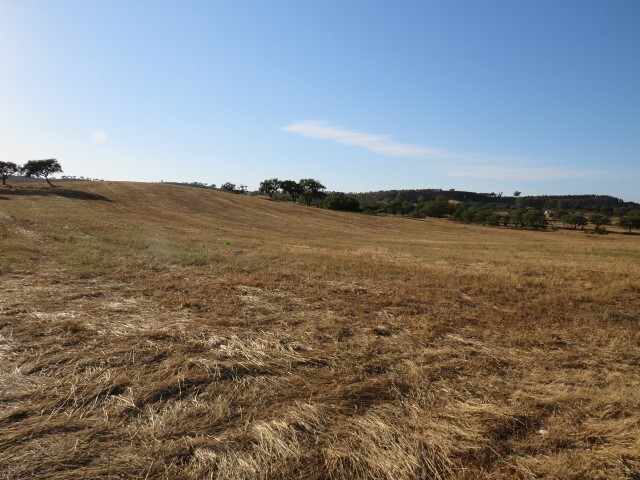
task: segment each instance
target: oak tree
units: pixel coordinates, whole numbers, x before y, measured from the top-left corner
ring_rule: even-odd
[[[54,186],[49,180],[49,176],[58,172],[62,172],[62,167],[56,159],[46,159],[42,160],[30,160],[21,168],[21,172],[27,177],[43,177],[50,186]]]
[[[324,190],[327,188],[315,179],[308,178],[306,179],[302,179],[298,182],[300,187],[300,194],[305,200],[306,205],[310,206],[313,200],[319,198],[323,198],[325,195]]]
[[[8,162],[0,161],[0,178],[2,178],[2,184],[6,186],[6,181],[8,177],[20,171],[20,169],[18,165],[12,162]]]
[[[273,179],[268,179],[261,182],[259,187],[259,191],[269,196],[270,199],[276,193],[280,187],[280,181],[276,178],[271,178]]]

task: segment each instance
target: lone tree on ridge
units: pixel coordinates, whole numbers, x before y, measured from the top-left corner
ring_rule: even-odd
[[[30,160],[21,169],[22,173],[27,177],[43,177],[50,186],[55,187],[49,180],[48,177],[54,173],[62,172],[62,167],[56,159],[46,159],[44,160]]]
[[[6,186],[6,179],[10,176],[20,171],[19,167],[16,163],[0,161],[0,178],[2,178],[2,184]]]

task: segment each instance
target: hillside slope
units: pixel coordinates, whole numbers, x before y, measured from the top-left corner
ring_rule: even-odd
[[[308,479],[389,478],[632,478],[640,474],[640,236],[591,236],[575,232],[532,232],[468,226],[443,220],[413,220],[342,213],[199,189],[167,185],[108,182],[78,183],[54,190],[31,187],[0,189],[0,478],[304,478]]]

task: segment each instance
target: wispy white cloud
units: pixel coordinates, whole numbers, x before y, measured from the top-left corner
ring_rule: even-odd
[[[456,157],[454,153],[440,149],[425,147],[420,145],[399,143],[393,141],[389,136],[364,133],[336,127],[326,122],[316,121],[303,121],[294,123],[284,127],[284,131],[299,134],[310,138],[328,140],[341,144],[361,147],[376,153],[389,156],[422,158],[429,160],[441,160]]]
[[[538,161],[517,157],[494,156],[487,154],[466,153],[414,144],[397,143],[389,136],[354,131],[335,126],[327,122],[313,120],[292,123],[282,129],[287,132],[297,134],[310,138],[331,141],[335,143],[360,147],[381,155],[419,159],[427,161],[439,172],[448,176],[502,180],[535,181],[558,179],[581,179],[597,177],[603,175],[604,171],[553,166],[558,162]]]
[[[103,144],[107,143],[108,139],[108,137],[107,133],[102,130],[97,129],[92,132],[91,137],[94,142],[98,144]]]

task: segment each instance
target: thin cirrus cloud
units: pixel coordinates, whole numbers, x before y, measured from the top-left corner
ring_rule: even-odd
[[[327,122],[315,121],[304,121],[294,123],[284,127],[284,131],[316,139],[330,140],[336,143],[361,147],[373,152],[387,156],[421,158],[429,160],[444,160],[458,157],[453,152],[411,144],[398,143],[393,141],[389,136],[356,132],[333,126]]]
[[[596,170],[575,169],[552,166],[532,166],[527,164],[533,163],[520,158],[491,156],[486,154],[471,154],[413,144],[398,143],[388,136],[354,131],[335,126],[327,122],[313,120],[292,123],[282,129],[286,132],[293,133],[315,139],[331,141],[335,143],[359,147],[381,155],[419,159],[428,161],[439,171],[444,174],[457,177],[467,177],[498,180],[538,181],[564,178],[592,178],[603,173]]]

